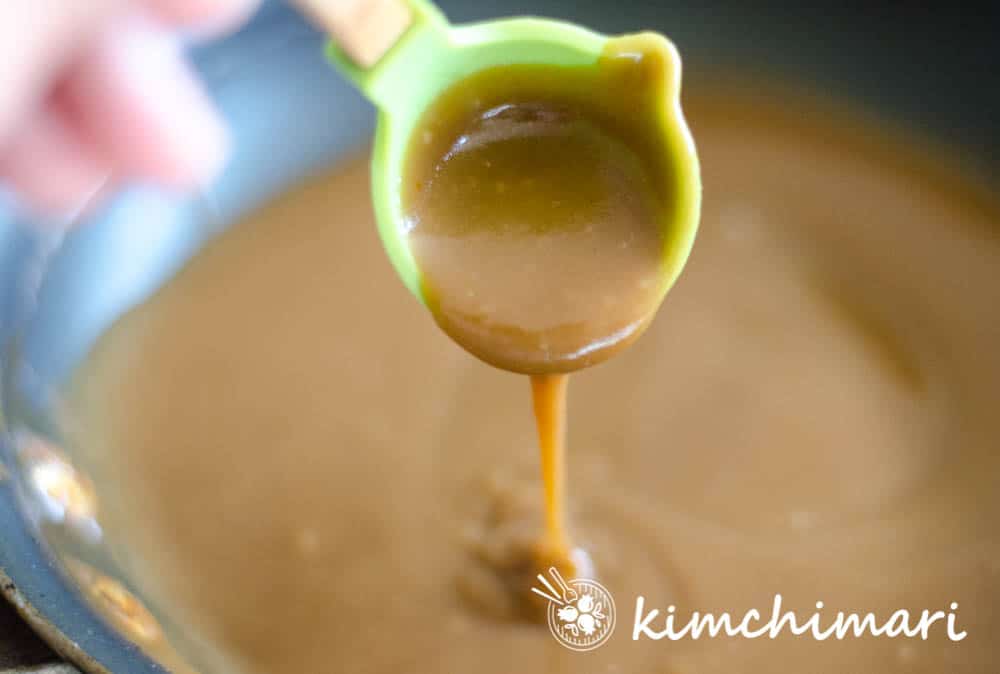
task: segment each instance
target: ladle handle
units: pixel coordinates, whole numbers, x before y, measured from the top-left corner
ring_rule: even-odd
[[[366,70],[376,64],[410,27],[414,19],[413,13],[406,0],[291,0],[297,7],[324,29],[356,66]]]

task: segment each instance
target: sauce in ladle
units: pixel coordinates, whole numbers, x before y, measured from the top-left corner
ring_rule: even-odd
[[[662,111],[669,43],[654,34],[613,39],[597,67],[505,66],[476,74],[448,91],[426,112],[411,141],[402,193],[411,247],[421,271],[423,295],[439,326],[470,353],[499,368],[531,375],[545,492],[546,526],[543,558],[567,560],[571,547],[564,519],[566,373],[606,360],[632,343],[651,321],[666,289],[664,263],[674,199],[670,149],[663,133]]]

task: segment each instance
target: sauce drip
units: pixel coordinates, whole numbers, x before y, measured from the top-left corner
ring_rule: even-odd
[[[561,556],[568,556],[570,548],[566,522],[566,449],[565,445],[566,427],[566,397],[569,375],[556,374],[552,375],[536,375],[531,377],[532,397],[540,451],[541,472],[544,492],[545,530],[547,548],[550,553]]]

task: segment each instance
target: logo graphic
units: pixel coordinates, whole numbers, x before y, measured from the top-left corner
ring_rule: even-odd
[[[588,579],[576,579],[566,582],[555,567],[550,567],[549,571],[553,584],[540,573],[537,577],[545,590],[532,586],[531,591],[549,601],[547,612],[548,622],[551,633],[563,646],[576,651],[589,651],[597,648],[606,642],[614,631],[615,621],[615,605],[611,595],[607,589],[595,581]]]

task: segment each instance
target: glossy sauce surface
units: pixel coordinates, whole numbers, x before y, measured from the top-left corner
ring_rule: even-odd
[[[620,609],[617,633],[599,650],[581,656],[556,644],[545,627],[516,619],[533,579],[524,572],[544,524],[535,429],[524,378],[489,369],[451,344],[401,286],[384,258],[369,211],[366,162],[360,158],[299,186],[210,245],[169,284],[105,335],[78,378],[68,409],[77,421],[74,457],[96,486],[98,518],[119,559],[177,647],[207,669],[252,672],[405,672],[705,674],[796,672],[910,674],[982,674],[996,666],[1000,595],[1000,495],[997,491],[1000,381],[1000,247],[997,211],[959,180],[870,127],[782,97],[740,98],[733,93],[721,98],[690,96],[686,103],[703,162],[706,195],[701,234],[688,268],[644,338],[609,365],[574,375],[566,506],[576,541],[588,550]],[[630,641],[635,596],[679,612],[767,609],[775,593],[805,612],[819,599],[834,611],[944,610],[956,601],[967,640],[852,639],[819,643],[803,639]]]
[[[665,40],[651,34],[611,40],[597,67],[505,66],[481,72],[453,86],[426,112],[410,143],[402,193],[410,246],[420,270],[425,300],[442,329],[472,354],[501,369],[532,374],[568,372],[605,360],[641,335],[664,293],[663,262],[674,209],[673,161],[676,153],[664,136],[668,60],[677,57]]]

